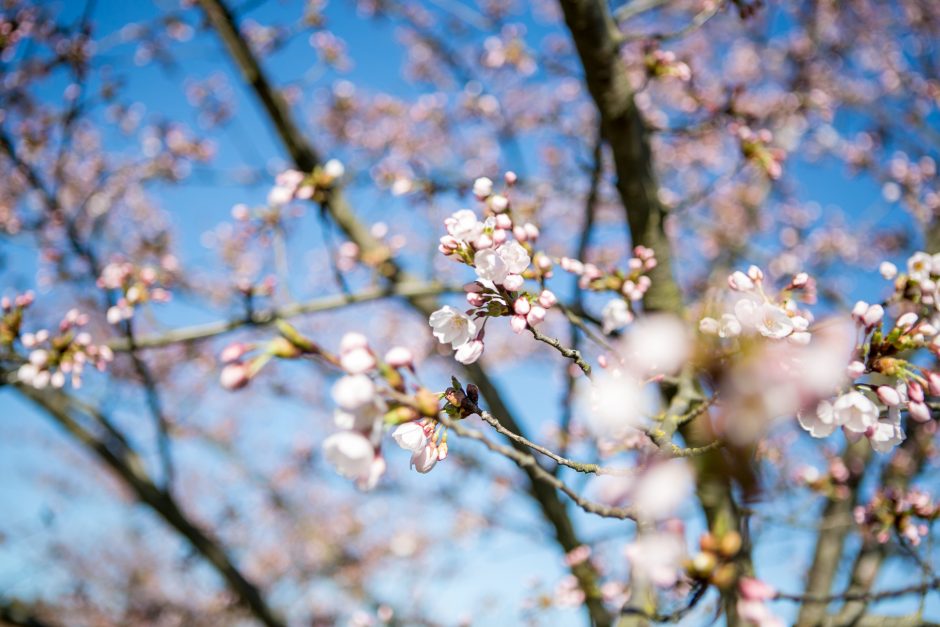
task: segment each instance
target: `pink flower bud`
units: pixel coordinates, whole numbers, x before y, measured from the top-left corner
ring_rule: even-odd
[[[482,294],[474,292],[467,292],[466,295],[466,299],[468,303],[473,307],[481,307],[485,304],[485,300]]]
[[[557,297],[555,295],[552,291],[546,289],[541,292],[538,299],[539,304],[546,309],[548,309],[552,307],[558,303]]]
[[[412,352],[406,347],[397,346],[390,349],[385,355],[384,360],[390,367],[397,368],[412,367],[414,358]]]
[[[220,354],[220,361],[227,364],[238,360],[250,350],[250,346],[242,342],[237,342],[226,346]]]
[[[366,348],[357,348],[350,351],[342,352],[340,359],[340,364],[345,371],[351,374],[362,374],[371,370],[376,366],[376,361],[374,355]]]
[[[601,368],[605,369],[608,367],[609,363],[607,358],[606,355],[600,355],[598,358],[598,363]]]
[[[496,228],[504,230],[508,230],[512,229],[513,225],[511,217],[507,214],[501,214],[496,216],[495,220],[496,222]]]
[[[515,172],[511,171],[507,171],[504,175],[504,179],[507,185],[512,186],[517,182],[517,176]]]
[[[644,269],[648,271],[654,269],[658,264],[658,260],[655,258],[649,258],[644,263]]]
[[[538,239],[540,232],[538,228],[534,224],[530,223],[526,223],[523,227],[527,238],[530,241],[534,241]]]
[[[907,384],[908,398],[915,402],[923,402],[925,398],[924,393],[923,387],[917,382],[912,381]]]
[[[228,390],[236,390],[244,387],[249,383],[250,378],[246,364],[240,362],[236,362],[228,365],[223,368],[220,374],[220,383],[222,387]]]
[[[525,242],[527,239],[527,234],[523,226],[517,225],[513,227],[513,234],[516,239],[520,242]]]
[[[896,265],[887,261],[883,261],[879,267],[879,271],[883,278],[887,280],[892,280],[898,275],[898,270]]]
[[[529,301],[524,297],[520,297],[515,300],[513,305],[514,313],[524,316],[529,313],[531,309],[531,305]]]
[[[368,347],[368,340],[363,334],[355,332],[349,332],[344,335],[341,340],[339,349],[341,353],[349,352],[358,349],[363,349]]]
[[[494,195],[490,198],[490,206],[493,211],[498,214],[505,212],[509,205],[509,200],[503,195],[498,194]]]
[[[510,326],[513,332],[517,334],[522,333],[526,328],[527,324],[526,315],[517,315],[511,316],[510,322]]]
[[[495,229],[493,235],[493,241],[496,246],[501,245],[506,242],[508,238],[508,234],[506,230],[502,229]]]
[[[877,388],[876,392],[880,400],[886,405],[890,407],[897,406],[901,401],[900,395],[896,389],[890,386],[883,385]]]
[[[573,274],[579,275],[583,273],[584,269],[583,263],[578,260],[565,257],[560,258],[560,265],[564,270]]]
[[[847,368],[846,372],[850,379],[854,380],[866,373],[866,368],[864,364],[860,361],[855,361],[851,362]]]
[[[442,248],[452,251],[456,250],[459,246],[459,242],[451,235],[445,235],[440,238],[439,242]]]
[[[791,284],[795,287],[802,287],[806,285],[809,279],[809,275],[805,272],[801,272],[794,276]]]
[[[928,372],[926,376],[927,376],[928,386],[929,391],[932,396],[940,396],[940,374],[933,372]]]
[[[931,421],[931,413],[929,408],[924,402],[914,401],[909,403],[908,408],[911,418],[916,421],[923,423]]]
[[[866,327],[870,328],[880,323],[884,315],[884,310],[881,305],[875,304],[868,308],[863,317],[863,321]]]
[[[747,577],[742,577],[739,583],[740,591],[743,598],[752,601],[765,601],[771,599],[776,594],[776,590],[768,584],[755,578]]]
[[[918,316],[912,312],[908,312],[899,317],[896,323],[896,327],[900,329],[905,332],[909,331],[914,325],[918,321]]]
[[[478,339],[474,339],[458,347],[454,356],[457,361],[466,365],[472,364],[478,360],[484,351],[484,345],[482,341]]]
[[[857,321],[862,322],[865,315],[869,308],[869,304],[864,301],[857,301],[852,310],[851,314]]]
[[[547,311],[539,305],[534,305],[526,316],[526,321],[530,326],[535,327],[545,319]]]
[[[730,275],[727,283],[731,289],[737,291],[748,291],[754,288],[754,283],[750,277],[742,272],[737,271]]]
[[[754,283],[758,283],[762,281],[764,277],[764,275],[761,269],[755,265],[752,265],[748,267],[747,275]]]
[[[506,290],[511,291],[517,291],[523,287],[525,282],[522,276],[517,274],[509,274],[503,282],[503,286]]]
[[[474,248],[478,250],[488,249],[494,247],[494,241],[491,235],[483,234],[476,238],[476,239],[473,243]]]

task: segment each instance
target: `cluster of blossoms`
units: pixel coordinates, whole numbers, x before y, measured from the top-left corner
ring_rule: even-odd
[[[772,180],[779,179],[782,174],[782,163],[786,154],[778,147],[772,147],[773,135],[769,129],[762,129],[755,132],[747,126],[735,123],[731,125],[730,131],[739,140],[742,153],[745,159],[753,163]]]
[[[815,281],[805,273],[795,275],[785,289],[775,297],[769,297],[764,288],[764,275],[761,269],[753,265],[746,272],[736,271],[728,277],[729,288],[738,295],[732,307],[732,312],[722,314],[720,318],[704,317],[699,321],[699,330],[704,334],[721,338],[734,338],[744,334],[757,333],[764,337],[777,340],[784,339],[795,344],[806,345],[812,339],[808,330],[812,317],[810,313],[800,310],[794,296],[798,293],[803,295],[802,301],[811,303],[815,301]]]
[[[449,342],[456,352],[455,358],[463,364],[473,363],[482,355],[486,317],[509,316],[511,329],[518,334],[528,327],[534,328],[544,320],[549,309],[558,303],[554,293],[544,288],[535,294],[523,291],[525,279],[542,279],[551,276],[552,261],[540,253],[532,257],[532,246],[539,237],[539,229],[532,223],[514,224],[509,195],[493,193],[493,182],[486,177],[474,181],[473,194],[484,204],[485,218],[482,222],[472,210],[460,210],[445,220],[447,234],[440,239],[439,252],[474,268],[478,280],[465,286],[466,298],[472,309],[464,313],[448,305],[431,314],[429,322],[435,337],[443,344]],[[511,171],[505,174],[506,187],[511,188],[517,178]]]
[[[595,265],[566,257],[561,258],[559,264],[562,269],[579,277],[578,289],[602,292],[614,292],[621,296],[607,302],[602,311],[602,330],[606,334],[622,329],[634,320],[636,303],[642,300],[652,283],[647,273],[655,268],[658,264],[653,250],[643,246],[634,247],[633,255],[627,262],[627,273],[618,269],[605,272]]]
[[[84,368],[89,364],[102,372],[114,358],[113,351],[106,345],[95,345],[89,332],[79,330],[88,323],[88,316],[75,309],[69,310],[61,322],[55,335],[46,329],[30,332],[21,332],[23,310],[31,304],[33,299],[32,294],[20,295],[12,301],[7,298],[2,299],[3,320],[0,324],[0,341],[10,349],[16,337],[28,352],[26,360],[17,370],[17,379],[23,383],[41,389],[48,387],[63,388],[68,380],[74,388],[81,388]]]
[[[345,373],[332,387],[332,396],[337,408],[334,413],[334,423],[343,430],[328,437],[323,443],[324,456],[339,474],[355,481],[361,489],[372,489],[385,470],[386,464],[381,452],[382,437],[387,427],[394,427],[391,434],[397,445],[411,454],[410,466],[420,473],[427,473],[448,454],[446,429],[436,420],[441,396],[416,385],[412,394],[408,395],[405,374],[414,371],[413,356],[406,347],[391,348],[380,361],[369,347],[366,338],[359,333],[347,333],[340,342],[339,364]]]
[[[322,446],[325,459],[343,476],[354,481],[362,489],[372,489],[387,468],[381,450],[383,435],[387,427],[393,427],[391,436],[399,446],[411,453],[411,467],[421,473],[427,473],[448,454],[446,430],[436,419],[440,411],[440,395],[414,384],[410,394],[406,379],[408,373],[414,373],[413,354],[406,347],[393,347],[380,359],[370,347],[366,337],[358,333],[348,333],[341,339],[338,354],[329,353],[300,334],[291,326],[282,322],[278,325],[281,335],[260,346],[237,342],[223,349],[221,360],[227,363],[220,376],[222,386],[228,389],[242,389],[272,358],[295,359],[305,356],[317,357],[342,370],[344,374],[333,386],[331,393],[336,406],[333,423],[342,430],[325,439]],[[446,398],[457,405],[444,408],[454,416],[462,401],[452,390]],[[245,354],[261,349],[254,357],[244,361]]]
[[[922,538],[927,536],[931,524],[940,517],[940,508],[925,491],[916,489],[900,492],[890,487],[877,492],[871,501],[866,506],[858,505],[854,511],[855,521],[880,543],[884,544],[890,540],[892,530],[914,546],[918,546]]]
[[[97,281],[98,288],[115,291],[120,294],[114,306],[110,307],[107,312],[107,319],[110,324],[116,324],[133,317],[136,306],[149,302],[169,302],[171,293],[161,283],[165,284],[167,276],[161,276],[161,271],[152,266],[138,267],[128,262],[113,262],[106,265]]]
[[[914,422],[927,423],[933,418],[925,396],[940,396],[940,374],[921,367],[908,360],[906,356],[924,348],[940,354],[940,340],[937,292],[937,280],[940,275],[940,256],[917,252],[908,261],[908,274],[899,276],[895,265],[886,262],[881,265],[881,273],[886,279],[895,280],[895,293],[891,300],[900,304],[905,311],[896,318],[892,326],[885,323],[885,306],[858,301],[852,312],[861,340],[854,360],[848,366],[849,388],[831,401],[823,400],[813,412],[800,415],[800,423],[815,437],[826,437],[841,427],[852,440],[866,435],[876,451],[887,452],[902,441],[905,435],[901,427],[901,415],[904,410]]]
[[[312,173],[306,174],[297,170],[287,170],[277,175],[274,185],[267,196],[268,204],[272,207],[281,207],[289,203],[294,199],[321,202],[326,198],[325,194],[345,175],[345,167],[338,159],[330,159],[322,167],[318,166]],[[240,204],[236,219],[243,215],[247,219],[247,208]]]

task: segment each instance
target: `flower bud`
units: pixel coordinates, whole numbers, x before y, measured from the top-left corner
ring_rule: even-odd
[[[699,325],[699,331],[706,335],[717,336],[719,331],[719,323],[716,319],[709,317],[705,317],[700,320]]]
[[[909,403],[908,408],[910,416],[915,421],[923,423],[931,421],[932,416],[929,408],[923,401],[913,401]]]
[[[247,366],[241,362],[234,362],[224,367],[220,374],[220,383],[222,387],[228,390],[235,390],[243,388],[249,383],[250,379]]]
[[[887,261],[883,261],[879,267],[879,271],[882,277],[887,280],[892,280],[898,275],[898,270],[896,265]]]
[[[737,271],[729,276],[728,282],[730,289],[737,291],[748,291],[754,288],[754,282],[749,276],[740,271]]]
[[[474,181],[472,190],[474,195],[482,201],[492,194],[493,184],[492,180],[486,177],[480,177]]]
[[[866,368],[865,364],[857,360],[850,363],[847,368],[846,372],[850,379],[854,380],[866,373]]]
[[[511,291],[517,291],[523,287],[525,282],[522,276],[517,274],[509,274],[503,282],[503,286],[506,290]]]
[[[500,214],[495,217],[496,228],[504,230],[511,230],[513,227],[512,218],[507,214]]]
[[[557,297],[555,295],[552,291],[546,289],[541,292],[538,299],[539,304],[546,309],[548,309],[552,307],[558,303]]]
[[[896,389],[890,386],[883,385],[878,387],[876,391],[878,397],[886,406],[893,407],[898,405],[901,401],[900,395]]]
[[[510,327],[514,333],[518,334],[525,330],[527,323],[526,316],[517,314],[511,317],[510,322]]]
[[[412,368],[414,359],[412,352],[406,347],[397,346],[392,348],[385,354],[384,361],[390,366],[394,368]]]
[[[895,326],[905,332],[909,331],[916,324],[918,317],[914,312],[907,312],[898,318]]]
[[[495,194],[490,199],[490,206],[493,211],[498,214],[505,212],[509,205],[509,200],[504,196],[499,194]]]
[[[862,319],[866,327],[873,327],[880,323],[884,315],[884,310],[882,306],[878,304],[869,306]]]
[[[531,306],[530,302],[524,297],[520,297],[515,300],[513,305],[513,309],[515,313],[523,316],[529,313]]]
[[[539,305],[534,305],[526,316],[526,321],[530,326],[534,327],[541,323],[545,319],[547,311]]]
[[[936,372],[928,372],[926,376],[927,377],[929,393],[933,396],[940,396],[940,375]]]

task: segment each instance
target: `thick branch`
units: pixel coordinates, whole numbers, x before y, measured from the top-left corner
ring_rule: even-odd
[[[565,19],[582,64],[588,88],[597,107],[604,136],[612,150],[619,194],[626,213],[633,245],[643,245],[655,250],[658,264],[650,275],[652,284],[643,302],[647,310],[681,313],[683,306],[681,293],[672,272],[672,258],[669,240],[665,232],[666,210],[659,197],[659,188],[650,146],[648,129],[636,104],[626,68],[619,53],[620,32],[605,0],[560,0]],[[717,450],[696,457],[697,493],[711,528],[722,533],[728,531],[744,531],[733,497],[724,461]],[[679,427],[687,446],[694,448],[707,446],[716,439],[707,422],[699,420]],[[690,388],[681,400],[692,400],[695,383],[686,376],[678,389],[663,388],[663,393],[670,405],[674,405],[672,397],[679,389]],[[724,595],[723,603],[728,625],[737,625],[735,592]],[[746,546],[740,558],[742,568],[747,571],[750,567]],[[680,415],[687,410],[677,407],[669,414]]]
[[[867,442],[861,440],[847,448],[844,458],[844,463],[851,473],[848,486],[850,494],[840,498],[836,495],[828,497],[820,519],[820,529],[817,537],[812,564],[807,573],[807,582],[805,588],[806,601],[800,609],[796,625],[818,625],[825,617],[827,612],[827,603],[814,602],[811,599],[828,595],[842,558],[847,529],[852,525],[852,511],[857,503],[858,487],[863,475],[855,472],[856,468],[863,470],[870,455],[871,448]]]
[[[223,578],[242,603],[248,608],[257,620],[269,627],[281,627],[283,624],[266,602],[259,588],[242,574],[219,541],[211,537],[188,518],[171,495],[157,486],[149,477],[139,459],[132,451],[122,446],[111,446],[83,427],[74,416],[75,412],[90,409],[86,407],[80,408],[69,396],[62,392],[49,390],[38,391],[29,386],[17,385],[16,389],[40,407],[79,442],[95,453],[100,460],[115,472],[139,500],[160,516],[170,526],[189,541],[193,548],[209,562]],[[104,417],[96,418],[98,422],[107,421]]]

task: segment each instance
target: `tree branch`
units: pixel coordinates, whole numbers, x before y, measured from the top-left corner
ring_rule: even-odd
[[[139,458],[127,447],[110,445],[82,426],[74,416],[74,412],[89,413],[99,413],[84,405],[80,405],[63,392],[50,390],[39,391],[29,386],[17,384],[16,389],[40,407],[73,437],[87,448],[95,453],[101,461],[115,472],[140,501],[161,517],[167,524],[189,541],[193,548],[211,564],[241,601],[261,623],[269,627],[281,627],[283,623],[268,605],[259,588],[238,569],[223,546],[189,519],[169,493],[156,485],[147,474]],[[93,415],[97,422],[109,422],[106,417]]]

